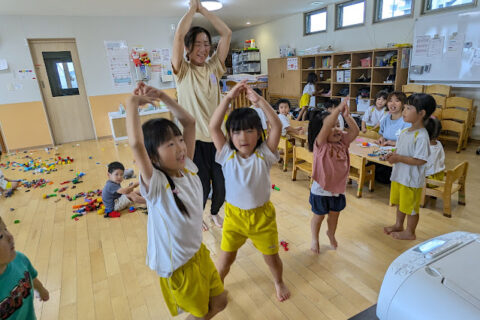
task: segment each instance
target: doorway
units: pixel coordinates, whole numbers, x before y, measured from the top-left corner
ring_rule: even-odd
[[[77,50],[75,39],[29,39],[28,41],[37,77],[48,119],[49,125],[55,145],[71,142],[95,139],[95,135],[92,117],[87,97],[80,63]]]

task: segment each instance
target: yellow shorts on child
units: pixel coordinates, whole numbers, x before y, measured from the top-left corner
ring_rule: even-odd
[[[427,177],[427,178],[432,180],[443,181],[445,176],[445,175],[444,171],[441,171],[434,174]],[[427,184],[427,187],[430,188],[436,188],[439,186],[432,184]]]
[[[422,193],[422,188],[418,188],[408,187],[392,180],[391,186],[390,199],[390,203],[393,205],[398,205],[400,212],[409,215],[414,215],[419,213],[420,201]]]
[[[294,148],[293,147],[292,143],[288,140],[287,141],[286,137],[282,136],[280,141],[279,146],[281,146],[283,150],[284,142],[286,142],[287,148],[288,149]]]
[[[380,127],[376,127],[375,130],[373,126],[368,126],[367,124],[366,129],[370,131],[379,132]]]
[[[260,252],[265,255],[272,255],[278,253],[278,234],[276,222],[276,214],[275,209],[272,203],[269,201],[262,206],[257,208],[246,210],[241,209],[226,202],[225,205],[225,220],[224,218],[221,246],[222,251],[233,252],[238,250],[245,242],[249,238]]]
[[[196,317],[203,317],[209,312],[209,303],[210,297],[214,297],[219,295],[224,292],[224,287],[217,270],[210,256],[210,252],[202,242],[200,248],[190,260],[182,266],[175,270],[170,278],[160,278],[160,284],[164,299],[172,316],[178,315],[180,310],[187,312]]]

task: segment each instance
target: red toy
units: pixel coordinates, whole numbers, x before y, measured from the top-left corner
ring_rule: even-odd
[[[132,207],[129,207],[128,212],[130,212],[131,213],[136,211],[136,208],[134,206],[130,206]]]
[[[280,191],[280,188],[278,187],[274,184],[272,184],[272,189],[279,191]]]
[[[289,250],[288,246],[288,242],[287,242],[283,240],[280,242],[281,247],[282,246],[283,246],[285,251],[288,251]]]

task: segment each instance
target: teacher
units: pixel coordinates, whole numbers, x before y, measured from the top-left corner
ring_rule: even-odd
[[[218,213],[225,200],[225,183],[221,166],[215,162],[216,149],[211,139],[208,127],[210,118],[220,101],[220,93],[219,80],[226,71],[225,62],[229,49],[232,32],[224,22],[201,5],[200,0],[190,0],[190,8],[178,24],[174,39],[172,58],[172,65],[175,79],[177,86],[178,102],[183,107],[196,119],[196,137],[195,152],[193,161],[199,169],[198,173],[203,186],[204,209],[212,185],[211,217],[216,226],[222,227],[223,220]],[[197,26],[191,27],[193,17],[196,12],[202,14],[213,26],[220,35],[217,49],[209,59],[212,44],[210,33],[206,29]],[[208,226],[203,221],[203,230],[208,230]],[[184,49],[186,53],[184,58]]]

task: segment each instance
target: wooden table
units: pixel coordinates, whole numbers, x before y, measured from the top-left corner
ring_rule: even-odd
[[[369,138],[362,137],[358,137],[350,144],[349,151],[351,154],[355,154],[363,157],[367,159],[367,161],[373,162],[387,166],[392,167],[392,163],[391,165],[388,161],[380,160],[380,156],[371,156],[367,155],[370,154],[379,149],[379,147],[372,146],[366,147],[358,146],[363,142],[374,143],[374,140]]]

